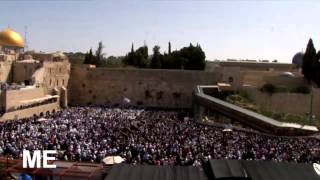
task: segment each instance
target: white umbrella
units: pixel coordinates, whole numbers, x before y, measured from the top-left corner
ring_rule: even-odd
[[[129,98],[125,97],[123,99],[124,104],[125,103],[130,103],[131,101]]]
[[[102,160],[104,164],[109,165],[118,164],[123,162],[124,161],[126,160],[119,156],[109,156],[107,157]]]
[[[226,132],[231,132],[233,130],[229,128],[225,128],[227,129],[224,129],[221,131]]]
[[[40,118],[39,117],[38,122],[47,121],[49,119],[44,118]]]
[[[320,176],[320,164],[314,163],[313,162],[313,167],[317,174]]]

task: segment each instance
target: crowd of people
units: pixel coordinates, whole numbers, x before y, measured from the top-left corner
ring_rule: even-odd
[[[312,138],[276,137],[236,130],[226,131],[222,128],[197,123],[183,112],[155,110],[109,108],[105,107],[71,107],[44,118],[40,121],[36,117],[26,119],[4,122],[0,122],[0,155],[7,155],[13,158],[22,158],[22,150],[44,150],[49,149],[58,150],[57,158],[62,160],[94,162],[101,162],[104,157],[118,155],[124,158],[126,163],[137,164],[174,165],[190,165],[199,166],[209,159],[235,159],[258,160],[271,160],[279,162],[303,162],[307,163],[320,162],[320,140]]]

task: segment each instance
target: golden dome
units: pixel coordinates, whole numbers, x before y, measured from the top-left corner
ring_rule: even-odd
[[[24,47],[24,41],[22,37],[16,32],[8,28],[0,32],[0,45],[7,46],[17,47],[22,48]]]

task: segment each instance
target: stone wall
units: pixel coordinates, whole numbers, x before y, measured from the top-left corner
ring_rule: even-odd
[[[50,62],[44,62],[43,64],[42,71],[43,69],[42,75],[42,79],[40,82],[44,87],[49,94],[51,90],[55,88],[60,91],[61,87],[67,87],[69,79],[70,73],[70,63],[67,61],[56,62],[52,62],[48,61]]]
[[[120,69],[94,68],[84,65],[73,65],[71,69],[71,74],[69,84],[69,104],[75,105],[96,104],[119,104],[124,103],[124,99],[126,98],[130,99],[132,105],[141,105],[151,107],[176,108],[190,108],[192,103],[192,93],[194,86],[199,84],[206,85],[213,85],[217,83],[217,75],[213,72],[196,71],[174,70],[162,70],[140,69]]]
[[[37,116],[44,115],[47,113],[51,113],[56,112],[60,110],[60,107],[58,103],[49,103],[51,104],[47,104],[34,107],[20,110],[9,112],[5,113],[4,115],[0,117],[0,121],[12,120],[16,119],[25,118],[31,117],[35,115]]]
[[[252,71],[250,70],[259,71],[297,71],[293,64],[282,63],[262,62],[258,62],[238,61],[207,61],[205,71],[216,71],[214,70],[218,67],[224,68],[237,67],[241,68],[241,71]]]
[[[296,76],[293,77],[285,76],[284,77],[283,72],[275,71],[241,71],[240,74],[240,84],[245,85],[249,85],[257,87],[260,87],[267,83],[274,84],[272,85],[279,86],[289,88],[294,88],[300,86],[308,86],[307,82],[306,82],[301,74],[296,72],[292,73]]]
[[[271,95],[266,94],[268,93],[263,93],[256,89],[256,88],[251,87],[247,87],[242,89],[248,93],[248,94],[250,98],[251,99],[258,105],[263,108],[267,110],[280,112],[284,112],[293,114],[304,115],[310,111],[310,94],[287,93],[275,93]],[[314,89],[313,108],[313,112],[316,116],[320,117],[320,89]]]
[[[10,61],[6,62],[0,62],[0,82],[11,82],[12,80],[12,74],[11,76],[12,62]]]
[[[32,76],[34,73],[41,65],[39,62],[35,61],[31,62],[25,61],[18,61],[14,63],[13,64],[13,82],[18,83],[24,82],[28,80],[30,85],[32,82]]]
[[[35,99],[45,97],[45,92],[43,88],[40,88],[32,87],[30,88],[24,88],[17,90],[8,90],[2,93],[4,93],[5,94],[6,104],[5,106],[6,110],[11,109],[9,108],[17,107],[21,105],[22,105],[22,101]]]

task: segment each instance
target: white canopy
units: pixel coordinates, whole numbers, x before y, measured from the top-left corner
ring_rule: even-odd
[[[224,132],[232,132],[232,129],[228,128],[221,130]]]
[[[108,156],[102,160],[104,164],[109,165],[118,164],[123,162],[124,161],[126,160],[119,156]]]

